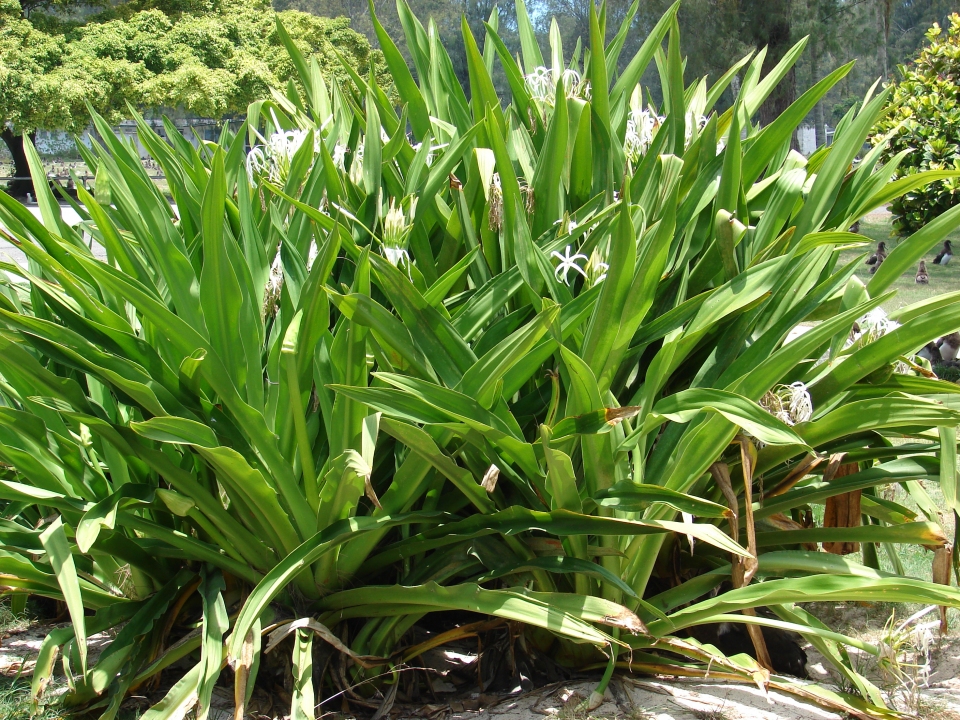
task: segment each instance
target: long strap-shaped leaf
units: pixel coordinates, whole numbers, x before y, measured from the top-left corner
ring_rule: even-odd
[[[87,636],[86,636],[83,599],[69,542],[64,531],[61,517],[57,517],[41,535],[40,539],[52,566],[69,612],[81,661],[82,674],[86,677],[87,669]]]

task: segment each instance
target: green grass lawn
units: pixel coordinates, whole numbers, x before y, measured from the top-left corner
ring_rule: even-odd
[[[882,306],[888,313],[892,311],[932,296],[960,290],[960,258],[955,257],[947,267],[935,266],[931,263],[940,248],[939,244],[925,256],[929,280],[929,285],[916,285],[915,278],[917,267],[913,266],[899,278],[892,288],[898,290],[896,294]],[[890,216],[877,214],[866,217],[860,224],[860,233],[876,242],[885,241],[889,251],[896,247],[899,238],[891,237]],[[864,252],[867,248],[847,251],[841,254],[841,263],[849,262]],[[856,274],[865,284],[871,277],[870,266],[861,263]],[[956,230],[947,236],[953,243],[956,252],[960,252],[960,230]]]

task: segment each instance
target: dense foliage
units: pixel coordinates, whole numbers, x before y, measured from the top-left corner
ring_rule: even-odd
[[[916,189],[894,200],[891,206],[895,231],[903,235],[918,230],[950,208],[960,204],[960,15],[950,16],[946,33],[936,24],[927,33],[927,42],[913,63],[899,69],[902,78],[894,85],[891,100],[893,110],[879,126],[875,142],[887,145],[883,155],[887,160],[896,158],[899,165],[895,175],[901,177],[928,170],[951,171],[954,175]]]
[[[240,706],[250,695],[266,644],[291,654],[291,717],[314,717],[317,702],[393,697],[406,664],[433,644],[475,632],[462,613],[500,617],[524,637],[515,649],[576,667],[606,667],[599,692],[617,667],[769,684],[861,718],[891,716],[878,689],[849,662],[847,644],[877,655],[883,648],[834,633],[798,603],[841,600],[930,603],[960,607],[957,589],[880,570],[877,554],[905,543],[945,548],[939,513],[922,482],[941,482],[947,512],[955,512],[960,391],[912,358],[917,348],[960,325],[960,296],[946,294],[884,316],[889,285],[960,222],[956,207],[896,247],[865,287],[839,253],[866,240],[846,230],[857,218],[931,179],[923,173],[895,182],[878,149],[850,168],[887,101],[887,90],[848,111],[833,143],[808,161],[789,149],[794,128],[850,67],[835,70],[762,130],[750,121],[804,49],[801,42],[767,75],[762,51],[743,65],[735,105],[720,114],[713,108],[738,69],[712,84],[685,81],[674,5],[618,73],[629,16],[605,46],[605,11],[589,11],[590,45],[569,59],[556,35],[544,56],[521,1],[516,7],[523,53],[516,60],[490,28],[481,49],[464,23],[471,87],[461,88],[444,47],[399,1],[413,73],[386,32],[379,37],[401,104],[397,109],[379,82],[344,65],[352,83],[342,89],[287,41],[302,86],[251,104],[244,128],[198,150],[184,141],[165,142],[141,121],[139,138],[166,172],[175,207],[156,190],[134,152],[95,114],[103,144],[82,152],[97,176],[97,197],[81,192],[81,226],[67,227],[51,194],[38,193],[43,222],[0,193],[0,219],[30,260],[27,270],[4,264],[21,282],[0,281],[0,457],[0,573],[9,591],[64,599],[74,623],[46,638],[32,680],[40,699],[60,650],[71,686],[66,698],[114,717],[125,695],[179,660],[191,667],[144,720],[206,714],[213,687],[229,661]],[[794,629],[816,646],[853,694],[837,693],[772,674],[760,625]],[[693,627],[710,622],[746,623],[756,657],[723,653],[690,637]],[[856,496],[862,512],[822,528],[809,521],[811,506]],[[648,107],[638,80],[655,59],[665,103]],[[460,611],[441,637],[413,632],[428,613]],[[123,627],[96,663],[86,661],[87,634]],[[813,549],[820,543],[863,544],[863,563]],[[878,492],[896,482],[908,490],[923,516]],[[490,77],[497,63],[510,81],[510,103],[500,103]],[[106,262],[91,255],[86,235],[106,248]],[[330,649],[314,667],[314,640]]]
[[[956,0],[742,0],[722,3],[715,0],[684,0],[677,14],[682,36],[680,49],[691,77],[707,76],[713,82],[753,48],[767,46],[764,72],[768,72],[800,38],[810,37],[805,52],[780,85],[783,91],[767,101],[772,117],[779,112],[776,104],[794,96],[795,90],[817,83],[834,68],[856,58],[856,66],[824,96],[805,123],[816,127],[817,145],[825,143],[827,125],[833,127],[879,77],[891,80],[896,66],[914,57],[922,46],[926,30],[935,22],[945,23],[949,14],[956,11]],[[416,15],[435,19],[438,35],[449,52],[454,70],[464,85],[469,79],[465,48],[460,32],[461,13],[477,37],[484,33],[483,23],[496,5],[499,12],[497,31],[514,55],[519,49],[517,19],[511,3],[497,5],[493,0],[454,2],[450,0],[410,0],[410,7]],[[551,33],[559,34],[564,47],[589,46],[589,0],[528,0],[527,5],[536,37],[544,44]],[[621,72],[673,0],[607,0],[606,13],[609,41],[625,16],[633,19],[616,69]],[[351,26],[374,42],[376,35],[368,10],[369,0],[273,0],[276,9],[295,9],[326,17],[345,16],[351,18]],[[393,37],[403,31],[393,0],[372,0],[379,20]],[[642,81],[660,101],[655,69],[651,68]],[[497,67],[492,74],[498,91],[507,90],[506,79]],[[728,91],[718,105],[725,109],[734,96]]]

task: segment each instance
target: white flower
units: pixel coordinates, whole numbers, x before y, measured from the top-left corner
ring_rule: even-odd
[[[578,72],[572,69],[566,69],[561,74],[560,79],[563,84],[565,94],[568,99],[574,99],[579,98],[589,100],[591,95],[591,90],[589,81],[585,81]]]
[[[653,112],[648,110],[634,110],[629,113],[624,143],[624,151],[628,159],[632,162],[637,162],[641,156],[645,154],[652,143],[655,132],[663,122],[664,118],[657,115]]]
[[[266,318],[271,316],[275,313],[279,303],[284,280],[282,264],[280,252],[278,251],[271,266],[270,273],[264,291],[264,300],[262,310],[262,317]]]
[[[570,217],[568,213],[564,213],[563,217],[555,221],[554,225],[558,227],[558,237],[564,235],[570,234],[578,227],[578,223]]]
[[[332,159],[335,166],[341,171],[345,171],[345,161],[348,150],[346,146],[338,142],[337,141],[332,154]]]
[[[397,206],[395,198],[391,198],[389,207],[383,222],[382,252],[385,258],[394,266],[399,267],[401,263],[405,263],[409,269],[411,262],[410,256],[406,249],[407,241],[412,225],[415,214],[417,202],[417,198],[412,198],[409,204],[409,218],[404,212],[401,206]]]
[[[406,220],[402,208],[395,207],[395,199],[391,198],[389,208],[384,221],[383,232],[383,240],[384,244],[392,247],[400,246],[404,238],[404,232],[406,228]]]
[[[263,173],[267,167],[267,163],[262,146],[255,146],[249,152],[246,159],[246,167],[249,183],[254,186],[256,182],[256,177]]]
[[[385,246],[383,248],[383,255],[390,263],[396,267],[399,267],[402,262],[408,264],[411,262],[409,254],[405,248],[401,248]]]
[[[440,143],[431,145],[425,159],[426,167],[430,167],[436,158],[438,151],[448,147],[449,143]],[[422,147],[422,143],[418,143],[411,146],[414,152],[416,153],[420,151]]]
[[[689,145],[693,136],[694,126],[699,133],[707,124],[707,118],[704,116],[697,117],[695,122],[693,112],[689,111],[685,114],[685,147]]]
[[[530,73],[524,76],[525,84],[533,99],[546,105],[552,106],[554,102],[553,91],[554,87],[553,74],[551,70],[545,67],[541,66],[536,68]]]
[[[564,255],[554,250],[550,255],[561,261],[555,270],[556,279],[569,286],[570,282],[568,276],[569,270],[574,270],[587,279],[587,273],[577,264],[577,260],[589,261],[588,256],[578,253],[571,256],[571,246],[566,246]]]
[[[786,424],[792,426],[796,424],[809,421],[813,412],[811,396],[803,382],[796,382],[789,385],[777,385],[765,394],[759,403],[763,409]]]
[[[264,144],[253,147],[247,155],[246,166],[249,179],[252,185],[257,177],[265,177],[272,183],[282,185],[287,178],[293,157],[299,151],[309,132],[305,130],[290,130],[271,134]],[[315,132],[314,139],[314,155],[319,151],[320,134]]]
[[[872,342],[900,327],[899,323],[889,319],[883,308],[875,308],[860,318],[857,323],[860,329],[860,339],[865,343]]]
[[[578,72],[572,69],[567,69],[558,74],[549,68],[539,66],[530,73],[524,76],[525,84],[533,100],[546,108],[552,108],[555,103],[555,89],[558,82],[562,83],[565,95],[569,99],[580,99],[589,100],[591,96],[590,83],[582,78]]]

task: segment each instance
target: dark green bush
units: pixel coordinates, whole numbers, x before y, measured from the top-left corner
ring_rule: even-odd
[[[874,142],[878,143],[887,134],[892,132],[891,140],[884,153],[886,159],[908,150],[896,173],[901,177],[927,170],[960,170],[960,15],[954,13],[949,19],[950,26],[945,35],[937,23],[927,32],[928,44],[924,46],[916,60],[908,66],[900,66],[901,81],[895,85],[891,101],[893,109],[878,126]],[[916,231],[951,207],[960,203],[960,178],[947,178],[926,185],[902,196],[891,203],[895,231],[902,235]]]

